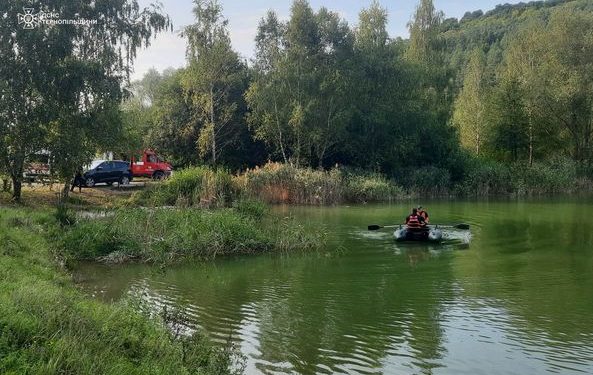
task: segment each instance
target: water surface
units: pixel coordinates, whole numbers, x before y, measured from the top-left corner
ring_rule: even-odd
[[[140,297],[156,310],[166,306],[181,309],[188,328],[202,330],[218,343],[235,342],[247,358],[247,373],[492,374],[593,373],[593,217],[593,201],[576,203],[576,199],[541,202],[425,202],[433,222],[452,223],[465,222],[471,225],[471,241],[466,231],[452,231],[447,234],[454,239],[443,245],[401,244],[393,242],[391,231],[367,232],[368,224],[391,224],[402,220],[409,208],[407,204],[320,208],[276,208],[276,215],[292,215],[306,223],[330,231],[330,247],[321,253],[282,257],[269,255],[228,259],[205,265],[183,265],[164,271],[145,265],[108,266],[88,264],[77,269],[77,277],[88,292],[106,301],[114,301],[129,295]]]

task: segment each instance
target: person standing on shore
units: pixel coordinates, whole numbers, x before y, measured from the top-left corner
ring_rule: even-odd
[[[82,176],[82,170],[80,167],[77,171],[73,181],[72,184],[70,191],[73,192],[75,187],[78,186],[79,192],[80,193],[82,189],[82,185],[84,184],[84,179]]]

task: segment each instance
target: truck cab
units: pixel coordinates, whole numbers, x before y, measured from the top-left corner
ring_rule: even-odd
[[[131,158],[131,169],[134,177],[149,177],[157,180],[161,180],[170,176],[173,170],[171,164],[164,161],[152,150],[143,150],[140,155],[133,155]]]

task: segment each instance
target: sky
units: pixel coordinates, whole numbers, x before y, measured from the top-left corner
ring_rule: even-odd
[[[153,40],[148,48],[139,51],[134,66],[133,80],[140,79],[151,67],[161,71],[169,67],[181,67],[185,65],[186,41],[179,36],[179,31],[185,26],[193,23],[194,17],[192,12],[193,4],[191,0],[159,0],[163,6],[164,12],[170,16],[173,24],[173,31],[160,34]],[[233,47],[243,58],[250,59],[254,53],[256,32],[259,21],[269,9],[274,9],[282,20],[288,19],[291,4],[293,0],[219,0],[223,7],[223,12],[229,23],[229,30]],[[391,37],[408,37],[407,25],[419,0],[379,0],[380,4],[387,9],[389,16],[388,30]],[[494,8],[499,3],[517,3],[522,0],[434,0],[435,7],[444,12],[446,17],[452,17],[461,18],[466,11],[474,11],[480,9],[486,11]],[[373,0],[310,0],[311,6],[316,10],[323,6],[340,14],[352,27],[356,27],[358,14],[361,9],[369,6]],[[147,6],[155,0],[139,0],[140,6]]]

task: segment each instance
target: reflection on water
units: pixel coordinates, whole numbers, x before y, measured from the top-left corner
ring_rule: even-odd
[[[364,230],[368,224],[390,224],[401,220],[408,208],[398,205],[331,208],[278,208],[282,215],[287,210],[303,220],[332,230],[331,246],[345,249],[333,258],[315,254],[290,257],[263,257],[230,259],[207,265],[186,265],[162,272],[148,266],[134,265],[111,267],[85,264],[77,271],[84,287],[99,298],[109,301],[132,295],[141,297],[156,310],[169,306],[182,309],[189,329],[201,329],[217,342],[224,343],[231,338],[248,358],[247,373],[351,373],[498,374],[593,373],[593,219],[582,214],[591,211],[592,204],[507,202],[449,202],[430,204],[432,221],[472,224],[471,242],[467,232],[460,231],[442,245],[394,243],[391,231],[371,232]]]

